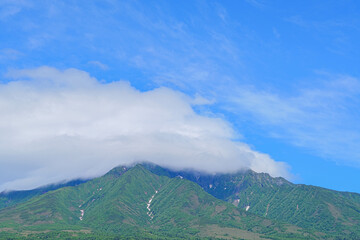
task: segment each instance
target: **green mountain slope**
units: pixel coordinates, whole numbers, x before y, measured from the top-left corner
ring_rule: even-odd
[[[36,196],[38,196],[50,191],[58,189],[63,187],[70,186],[75,186],[86,182],[88,180],[78,179],[77,180],[73,180],[68,182],[57,184],[53,184],[41,187],[31,190],[12,191],[8,192],[1,192],[0,195],[0,209],[7,207],[12,206],[16,204],[24,202]]]
[[[226,174],[210,175],[186,171],[176,172],[164,169],[158,166],[148,164],[146,167],[151,171],[157,174],[172,177],[179,175],[200,185],[205,191],[218,198],[229,202],[241,209],[268,218],[287,222],[303,228],[311,229],[314,231],[324,232],[342,239],[360,239],[360,194],[352,193],[339,192],[312,186],[293,184],[282,178],[273,178],[269,175],[264,173],[256,173],[251,170],[234,174]]]
[[[237,208],[231,204],[218,199],[205,192],[200,186],[188,180],[157,175],[150,172],[141,165],[137,165],[129,170],[124,167],[116,168],[105,175],[77,186],[64,187],[32,198],[26,202],[0,210],[0,237],[27,238],[67,238],[102,239],[118,237],[141,238],[165,238],[200,238],[215,237],[239,239],[320,239],[318,235],[290,225],[268,220]]]

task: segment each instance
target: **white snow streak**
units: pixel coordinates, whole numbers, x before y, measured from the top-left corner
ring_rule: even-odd
[[[152,196],[149,200],[147,204],[147,210],[148,210],[147,214],[150,218],[152,221],[153,217],[153,213],[151,211],[150,206],[152,201],[154,197],[158,192],[156,189],[154,196],[153,194]]]
[[[81,214],[82,215],[78,218],[82,221],[83,220],[84,212],[84,210],[80,210]]]
[[[267,216],[270,203],[269,205],[268,203],[266,210],[265,216]]]

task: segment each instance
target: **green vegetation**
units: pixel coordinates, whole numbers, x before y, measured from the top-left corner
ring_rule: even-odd
[[[88,180],[76,179],[78,180],[74,180],[64,183],[57,184],[53,184],[46,186],[42,187],[31,190],[4,192],[0,193],[0,209],[7,207],[12,206],[16,204],[24,202],[32,198],[33,197],[41,195],[47,192],[68,186],[75,186],[86,182]]]
[[[265,236],[269,239],[289,239],[288,237],[293,235],[296,239],[306,239],[301,231],[289,231],[290,225],[269,221],[264,222],[263,218],[239,210],[230,204],[215,198],[201,189],[197,184],[184,179],[159,176],[148,171],[140,164],[127,171],[124,167],[114,169],[104,176],[80,185],[62,188],[34,197],[23,203],[3,209],[0,213],[0,229],[2,237],[15,238],[83,238],[90,239],[119,237],[124,238],[146,238],[150,239],[226,237],[251,239]]]
[[[137,165],[129,169],[122,167],[115,168],[105,175],[78,185],[62,187],[39,195],[27,196],[17,203],[0,210],[0,239],[154,239],[211,239],[215,238],[230,239],[359,239],[359,202],[360,198],[358,194],[344,193],[308,186],[292,184],[281,178],[272,178],[266,174],[260,174],[250,171],[236,174],[218,175],[204,175],[188,172],[173,172],[153,165]]]
[[[264,173],[256,173],[251,170],[234,174],[227,174],[211,175],[189,172],[175,172],[160,168],[161,167],[148,164],[146,167],[151,171],[157,174],[173,177],[179,175],[200,185],[205,191],[218,198],[226,201],[232,203],[239,208],[263,217],[270,219],[289,223],[316,233],[324,233],[337,239],[360,239],[360,194],[355,193],[339,192],[318,187],[293,184],[282,178],[273,178],[269,175]]]

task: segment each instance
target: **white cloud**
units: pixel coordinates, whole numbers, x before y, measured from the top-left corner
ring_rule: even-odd
[[[192,104],[210,104],[198,97],[194,99],[182,93],[166,88],[159,88],[145,92],[140,92],[123,81],[104,84],[100,83],[85,72],[73,68],[62,71],[48,67],[41,67],[36,69],[11,71],[7,76],[17,80],[0,85],[0,162],[1,166],[0,175],[0,190],[9,189],[30,188],[56,181],[78,177],[87,177],[102,174],[114,166],[139,161],[148,161],[174,168],[190,168],[210,172],[228,172],[249,168],[261,172],[268,172],[275,176],[289,177],[286,164],[272,160],[268,155],[251,150],[248,145],[230,140],[236,135],[230,125],[222,119],[202,116],[193,111]]]

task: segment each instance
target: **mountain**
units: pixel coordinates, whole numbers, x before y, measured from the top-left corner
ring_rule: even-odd
[[[125,167],[118,167],[103,176],[75,186],[63,187],[32,198],[24,202],[0,210],[0,238],[24,238],[28,239],[35,238],[113,239],[118,238],[146,239],[195,238],[262,239],[319,239],[320,234],[288,224],[264,218],[236,207],[232,204],[216,198],[205,191],[198,184],[180,177],[171,177],[154,174],[141,165],[137,165],[129,169]]]
[[[170,177],[180,176],[196,183],[202,187],[205,191],[219,199],[229,202],[241,209],[269,219],[287,222],[302,228],[311,229],[315,232],[324,232],[330,235],[337,236],[338,239],[360,239],[360,194],[334,191],[318,187],[299,184],[293,184],[283,178],[272,178],[269,174],[263,173],[257,173],[251,170],[230,174],[207,174],[191,171],[171,171],[149,163],[144,166],[153,173]]]
[[[30,190],[15,191],[3,192],[0,193],[0,209],[14,205],[19,203],[24,202],[32,198],[33,197],[41,195],[47,192],[68,186],[75,186],[85,182],[88,180],[82,179],[71,180],[73,181],[63,182],[65,183],[52,184],[34,189]]]

